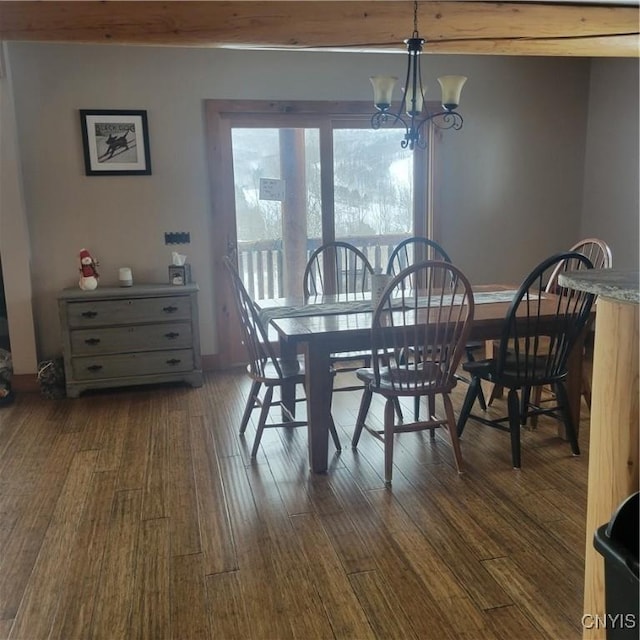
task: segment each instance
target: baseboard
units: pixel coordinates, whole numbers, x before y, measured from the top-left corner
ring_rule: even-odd
[[[40,390],[39,383],[38,384],[37,374],[25,374],[13,375],[11,379],[11,387],[14,392],[36,392]]]
[[[219,358],[218,354],[214,354],[210,355],[202,355],[201,359],[202,371],[214,371],[220,368],[219,362]]]

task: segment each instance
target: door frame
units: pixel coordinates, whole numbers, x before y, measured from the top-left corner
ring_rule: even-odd
[[[277,101],[255,100],[205,100],[205,122],[213,235],[212,239],[213,257],[213,295],[218,341],[217,368],[228,368],[246,360],[234,306],[233,293],[222,261],[224,256],[234,253],[237,242],[235,214],[235,197],[232,152],[232,129],[236,127],[251,128],[314,128],[320,130],[320,144],[321,166],[325,166],[330,160],[331,171],[321,171],[322,224],[323,242],[334,240],[333,217],[333,129],[362,124],[371,117],[371,103],[362,101]],[[435,171],[435,150],[437,139],[432,126],[428,128],[427,150],[414,150],[413,226],[415,235],[424,235],[438,241],[438,229],[434,219],[433,175]],[[423,180],[415,179],[421,175]],[[430,109],[435,105],[427,104]]]

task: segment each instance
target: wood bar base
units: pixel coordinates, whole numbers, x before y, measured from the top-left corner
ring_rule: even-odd
[[[639,482],[638,463],[639,382],[638,363],[639,343],[638,338],[639,304],[600,297],[597,304],[591,411],[586,532],[583,640],[606,639],[606,631],[604,627],[605,601],[604,558],[593,546],[594,533],[599,526],[608,522],[619,504],[631,494],[637,491]]]

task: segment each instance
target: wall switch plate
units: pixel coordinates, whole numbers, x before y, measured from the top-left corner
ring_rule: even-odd
[[[166,245],[171,244],[190,244],[190,232],[165,232],[164,236]]]

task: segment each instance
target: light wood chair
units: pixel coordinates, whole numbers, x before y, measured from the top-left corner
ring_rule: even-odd
[[[372,284],[373,269],[365,254],[355,246],[343,241],[333,241],[319,247],[310,256],[303,275],[303,289],[305,297],[309,298],[325,294],[333,294],[356,298],[371,290]],[[337,377],[342,373],[354,372],[364,363],[368,366],[371,353],[362,351],[351,351],[331,354],[331,361],[336,371]],[[335,392],[359,390],[362,385],[344,384],[333,388]]]
[[[451,258],[442,246],[434,240],[421,236],[413,236],[402,241],[395,247],[389,257],[386,273],[394,276],[411,265],[426,260],[440,260],[451,263]],[[484,348],[484,343],[480,341],[469,341],[465,346],[465,353],[467,361],[475,361],[474,352]],[[420,397],[416,396],[414,400],[414,419],[418,421],[420,408]],[[486,409],[485,399],[481,390],[477,399],[484,411]],[[456,374],[459,380],[468,384],[470,380],[464,376]],[[415,286],[415,282],[409,282],[410,286]]]
[[[243,341],[249,356],[247,372],[252,380],[251,388],[245,407],[240,426],[240,435],[244,434],[253,410],[260,407],[261,409],[251,453],[252,458],[256,458],[264,428],[306,426],[308,422],[295,419],[295,415],[285,409],[280,400],[273,400],[274,388],[281,388],[286,381],[304,386],[305,380],[304,359],[300,357],[293,361],[285,361],[275,356],[268,338],[267,332],[259,317],[258,312],[241,279],[232,261],[226,256],[223,260],[231,279],[235,302],[243,335]],[[272,407],[280,407],[288,418],[280,422],[267,422]],[[329,429],[337,450],[342,449],[332,418]],[[296,402],[305,401],[305,398],[296,398]]]
[[[372,367],[359,369],[356,376],[365,384],[351,446],[357,448],[363,428],[384,443],[384,477],[386,486],[390,486],[392,478],[394,434],[446,427],[449,432],[456,468],[462,471],[462,457],[457,437],[455,419],[450,393],[457,383],[455,373],[463,356],[473,317],[474,305],[471,286],[462,272],[451,264],[443,261],[425,261],[408,267],[397,275],[387,287],[373,314],[372,327]],[[396,425],[394,403],[399,397],[423,397],[434,399],[427,406],[434,408],[425,419]],[[374,393],[385,398],[384,427],[381,431],[366,422]],[[435,412],[435,399],[438,395],[442,398],[444,414],[439,416]],[[413,288],[413,282],[421,282],[420,289]],[[451,282],[450,286],[442,286],[442,282]]]

